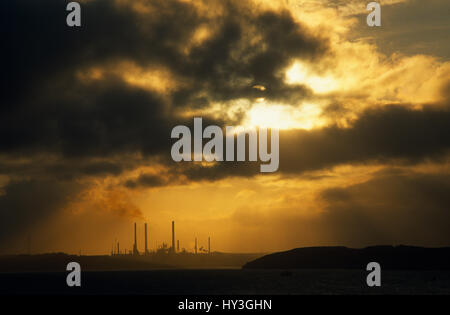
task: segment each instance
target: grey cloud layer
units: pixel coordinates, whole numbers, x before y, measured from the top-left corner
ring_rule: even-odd
[[[251,163],[241,164],[223,163],[213,168],[199,169],[195,166],[174,166],[168,155],[171,143],[169,136],[172,127],[179,123],[191,125],[191,121],[181,121],[171,114],[171,107],[202,107],[212,102],[260,96],[289,102],[311,92],[304,88],[284,85],[279,73],[294,57],[309,60],[321,57],[326,51],[327,43],[325,39],[312,36],[304,26],[296,24],[288,12],[255,11],[250,7],[234,1],[212,3],[225,9],[222,17],[213,19],[200,14],[191,3],[173,1],[150,1],[152,14],[142,16],[126,6],[117,6],[111,1],[92,1],[83,5],[83,28],[69,30],[65,25],[64,4],[49,0],[38,4],[21,1],[2,4],[2,12],[10,12],[6,29],[6,47],[3,57],[8,75],[3,82],[0,148],[3,153],[20,154],[47,153],[61,154],[65,157],[106,157],[119,154],[139,152],[145,155],[163,156],[173,172],[181,172],[191,179],[216,179],[231,175],[254,175],[256,168]],[[445,154],[449,146],[448,133],[448,109],[415,111],[393,106],[382,109],[367,111],[348,129],[329,127],[319,130],[282,132],[280,140],[280,172],[299,172],[329,167],[337,164],[397,158],[413,161]],[[170,94],[168,99],[157,94],[128,85],[113,75],[96,82],[82,82],[75,74],[77,70],[96,65],[112,65],[119,60],[131,60],[143,66],[163,65],[178,77],[188,79],[189,84]],[[119,174],[125,167],[118,162],[75,163],[69,160],[68,164],[79,165],[73,174]],[[216,27],[212,37],[186,54],[184,50],[196,29],[204,24]],[[152,181],[142,180],[143,185],[167,184],[165,180]],[[268,87],[264,92],[251,88],[255,83]],[[61,161],[52,171],[65,170]],[[208,121],[223,126],[225,121]],[[139,185],[128,182],[127,186],[134,187]]]
[[[382,21],[383,27],[374,29],[366,27],[366,14],[358,15],[358,23],[353,28],[352,33],[355,38],[362,37],[372,37],[381,51],[387,54],[397,53],[399,52],[410,55],[419,54],[427,54],[434,55],[450,60],[450,43],[448,40],[450,29],[450,24],[448,21],[448,13],[450,9],[450,3],[446,0],[430,0],[426,1],[414,0],[410,0],[404,2],[382,7]]]
[[[279,71],[288,64],[293,57],[315,58],[327,48],[325,42],[308,34],[304,28],[295,23],[288,13],[265,12],[254,14],[247,8],[238,6],[236,1],[225,2],[225,15],[212,21],[200,15],[191,4],[175,1],[151,2],[158,13],[144,17],[128,8],[115,6],[114,2],[102,0],[89,2],[83,5],[83,28],[71,30],[65,26],[65,12],[63,2],[47,0],[38,4],[25,1],[3,4],[2,9],[9,13],[3,57],[7,74],[2,83],[2,130],[1,147],[2,151],[41,150],[58,150],[66,154],[101,155],[124,150],[151,152],[161,150],[161,141],[166,141],[175,120],[165,110],[168,106],[195,107],[207,106],[210,102],[257,96],[258,92],[251,87],[255,84],[262,84],[268,87],[266,97],[287,100],[308,93],[305,89],[285,86],[280,80]],[[171,73],[188,81],[188,85],[172,93],[167,101],[150,92],[131,87],[113,77],[88,85],[75,76],[76,71],[91,66],[102,65],[121,60],[131,60],[144,67],[154,65],[166,67]],[[188,41],[201,23],[214,23],[217,29],[213,37],[185,54],[184,49]],[[249,42],[254,37],[262,40]],[[236,82],[247,82],[237,86]]]
[[[338,165],[347,164],[360,164],[368,162],[395,164],[411,164],[418,163],[428,160],[443,162],[448,155],[450,148],[450,111],[448,106],[433,107],[420,110],[408,109],[404,106],[393,105],[380,108],[367,110],[347,128],[332,126],[320,129],[306,130],[289,130],[280,132],[280,166],[279,171],[283,174],[302,174],[308,171],[312,171],[331,168]],[[249,162],[223,162],[211,167],[205,168],[198,164],[177,165],[173,171],[186,176],[192,180],[216,180],[231,176],[253,176],[259,174],[259,163]],[[131,185],[128,181],[128,187],[147,186],[155,187],[157,183],[153,180],[149,186],[146,181],[138,180]],[[168,181],[160,181],[160,185],[165,185]]]
[[[0,200],[0,242],[19,232],[59,211],[71,189],[66,189],[79,178],[89,176],[119,175],[125,170],[140,167],[139,160],[128,161],[128,156],[135,154],[170,163],[171,129],[179,123],[190,124],[192,120],[182,121],[174,116],[171,109],[200,108],[208,106],[211,102],[262,96],[252,86],[259,83],[268,87],[263,96],[284,102],[301,97],[311,92],[305,88],[286,87],[280,80],[280,72],[294,57],[312,60],[321,56],[327,49],[327,39],[315,37],[303,26],[296,24],[288,12],[260,11],[241,1],[228,1],[204,2],[221,8],[224,12],[221,16],[212,18],[204,15],[192,4],[182,1],[149,1],[151,8],[149,15],[142,15],[128,6],[120,6],[109,0],[99,0],[82,3],[82,28],[67,28],[66,23],[66,2],[57,0],[34,1],[19,0],[0,2],[2,30],[0,116],[0,152],[2,159],[0,173],[8,176],[14,180],[6,185]],[[143,68],[157,66],[168,70],[171,75],[182,80],[185,84],[164,96],[126,83],[117,73],[95,81],[83,81],[77,74],[92,67],[112,67],[122,61],[130,61]],[[198,27],[205,25],[214,32],[212,36],[186,53],[185,49]],[[165,180],[144,174],[135,185],[131,180],[126,186],[166,184]],[[177,177],[175,168],[168,175],[169,180]],[[208,121],[217,125],[224,125],[223,120]],[[72,195],[82,188],[72,189]]]
[[[10,231],[19,231],[59,210],[70,191],[74,193],[81,188],[68,181],[87,176],[118,175],[139,165],[116,156],[141,152],[145,157],[159,157],[169,170],[161,176],[145,174],[124,183],[127,188],[150,187],[186,182],[180,176],[190,180],[214,180],[232,176],[251,176],[259,174],[259,163],[223,163],[205,169],[194,164],[175,164],[169,157],[171,143],[170,132],[177,123],[192,124],[192,120],[182,121],[174,116],[172,109],[205,108],[213,102],[264,97],[268,100],[290,104],[313,93],[305,87],[284,85],[280,72],[296,57],[312,63],[328,53],[328,40],[311,33],[306,26],[295,23],[288,11],[272,12],[252,8],[246,1],[206,1],[223,9],[224,15],[212,18],[201,14],[192,4],[182,1],[150,1],[152,9],[147,17],[125,6],[116,6],[113,1],[100,0],[83,3],[83,28],[70,30],[65,23],[65,2],[57,0],[33,1],[1,1],[2,52],[2,76],[0,102],[0,153],[10,158],[26,156],[31,162],[20,166],[5,163],[0,166],[0,173],[21,178],[6,186],[0,200],[1,229],[0,242]],[[411,163],[429,158],[437,160],[447,154],[450,144],[449,106],[418,111],[396,106],[367,111],[347,129],[328,127],[319,130],[282,132],[280,136],[280,172],[294,174],[350,163],[401,160]],[[164,96],[125,83],[120,77],[112,75],[96,82],[85,82],[76,76],[77,71],[96,66],[110,66],[124,60],[132,61],[142,67],[157,65],[163,67],[186,84]],[[185,49],[198,27],[207,25],[213,36],[186,53]],[[58,159],[53,165],[49,163],[39,164],[38,154],[56,155]],[[226,122],[204,119],[205,123],[223,126]],[[251,88],[255,84],[267,86],[266,92]]]

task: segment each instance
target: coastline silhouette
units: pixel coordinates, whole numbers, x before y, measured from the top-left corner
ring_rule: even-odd
[[[287,251],[270,254],[247,263],[242,267],[245,269],[253,269],[257,268],[266,269],[364,269],[367,264],[372,261],[377,262],[381,265],[382,269],[401,270],[450,270],[450,247],[431,248],[400,245],[398,246],[374,246],[358,249],[343,247],[314,247],[298,248]]]

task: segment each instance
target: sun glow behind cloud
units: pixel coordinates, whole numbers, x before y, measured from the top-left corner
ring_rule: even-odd
[[[250,127],[256,127],[277,128],[281,130],[288,129],[311,129],[324,124],[324,121],[320,117],[322,111],[319,106],[312,104],[304,104],[299,107],[289,106],[283,106],[272,104],[255,104],[248,113],[243,126]]]
[[[383,131],[385,121],[369,115],[361,116],[374,124],[373,133],[359,136],[353,124],[368,108],[379,114],[394,113],[420,117],[419,112],[380,110],[381,106],[395,104],[409,109],[433,106],[447,100],[450,77],[450,61],[431,55],[405,55],[401,49],[404,40],[413,43],[416,51],[429,41],[418,41],[413,31],[399,30],[383,25],[386,35],[369,28],[369,34],[357,34],[361,22],[365,29],[366,8],[360,1],[292,0],[207,1],[193,0],[161,1],[137,0],[114,0],[88,9],[113,7],[100,14],[105,18],[113,13],[111,21],[132,21],[132,32],[124,32],[124,40],[110,36],[111,29],[98,39],[89,36],[103,34],[103,27],[82,34],[88,39],[76,54],[90,57],[79,60],[67,50],[57,50],[58,54],[73,59],[63,67],[51,67],[32,84],[31,103],[16,103],[18,111],[8,111],[6,120],[17,121],[5,127],[13,136],[19,128],[27,138],[13,145],[21,150],[23,143],[35,143],[25,161],[5,151],[0,158],[6,175],[0,175],[3,202],[9,202],[19,187],[36,187],[28,179],[65,191],[70,178],[83,186],[73,185],[68,203],[48,226],[33,234],[35,250],[58,251],[104,253],[116,237],[123,246],[133,246],[132,221],[149,221],[152,230],[151,249],[170,239],[170,222],[175,219],[182,246],[192,250],[195,237],[201,242],[211,235],[214,250],[236,251],[277,250],[299,246],[331,244],[367,246],[366,233],[347,233],[354,227],[364,226],[373,216],[375,223],[366,230],[380,242],[378,229],[393,229],[392,239],[411,241],[409,232],[402,235],[382,218],[400,210],[412,194],[403,189],[409,176],[415,183],[449,171],[448,160],[427,160],[430,165],[415,167],[388,158],[392,153],[415,157],[416,151],[402,142],[399,147],[378,145],[383,142],[394,143],[402,135],[412,141],[411,131],[428,127],[426,123],[405,127],[406,119],[400,120],[399,133]],[[217,125],[311,130],[336,125],[349,130],[334,136],[326,130],[282,132],[280,138],[285,147],[280,157],[280,172],[275,175],[261,175],[217,162],[199,162],[191,169],[188,164],[165,161],[171,128],[181,121],[192,122],[193,117],[204,117],[204,127],[217,121]],[[292,38],[301,39],[300,34],[316,39],[328,48],[323,55],[311,56],[291,47]],[[405,229],[430,233],[406,222],[419,222],[422,218],[411,211],[405,218]],[[378,36],[387,36],[395,54],[387,56],[377,43]],[[434,147],[446,138],[431,139],[420,151],[435,157]],[[328,211],[342,206],[345,188],[350,188],[348,200],[350,212]],[[25,198],[28,188],[21,191],[17,204],[23,199],[34,200],[40,190],[36,188]],[[31,125],[21,113],[32,113],[36,108],[41,118]],[[371,212],[377,202],[386,202],[386,213]],[[64,156],[48,157],[47,150],[61,147]],[[70,71],[79,80],[70,86],[64,84]],[[291,24],[291,16],[300,26],[287,33],[285,28]],[[161,110],[148,101],[147,94],[162,104]],[[391,4],[409,0],[384,0],[383,9]],[[19,78],[34,79],[32,72],[24,72]],[[44,59],[28,69],[38,72]],[[426,22],[417,20],[417,28],[429,28]],[[11,212],[11,219],[23,217],[21,212]],[[425,128],[420,139],[434,133]],[[81,157],[69,154],[77,150],[83,153]],[[40,41],[46,41],[39,31],[36,35]],[[39,210],[34,201],[31,214]],[[83,98],[82,106],[71,106]],[[63,100],[66,106],[52,107]],[[374,140],[372,149],[364,144]],[[396,43],[394,33],[403,38]],[[262,60],[251,67],[251,60]],[[128,30],[126,23],[121,25],[120,29]],[[432,228],[438,234],[447,231]],[[295,40],[295,48],[303,42]],[[81,0],[94,3],[99,0]],[[397,180],[389,186],[390,179]]]
[[[333,77],[329,76],[319,76],[314,74],[303,64],[299,62],[295,62],[286,72],[286,83],[291,84],[302,84],[306,85],[311,88],[314,92],[319,94],[326,93],[336,90],[338,87],[338,83]]]

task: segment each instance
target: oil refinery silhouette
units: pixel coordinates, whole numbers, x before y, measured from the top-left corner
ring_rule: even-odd
[[[144,251],[141,253],[138,248],[137,235],[137,225],[138,224],[134,223],[134,238],[133,249],[131,250],[124,249],[122,252],[120,249],[120,242],[116,240],[111,250],[111,256],[151,256],[157,254],[188,254],[188,252],[184,247],[180,252],[180,240],[176,240],[177,245],[175,248],[175,221],[172,221],[172,239],[170,248],[168,244],[163,242],[155,251],[150,251],[148,247],[148,234],[147,223],[144,223]],[[211,254],[211,239],[212,238],[208,237],[208,248],[198,247],[197,237],[195,240],[194,252],[195,254],[202,253],[206,253]]]
[[[115,240],[110,255],[80,255],[71,255],[63,253],[31,254],[29,237],[27,247],[28,254],[16,255],[6,255],[0,256],[0,272],[37,272],[62,271],[69,262],[74,261],[80,263],[85,271],[140,270],[165,269],[180,269],[191,268],[204,269],[221,268],[225,269],[234,268],[240,268],[246,263],[264,255],[264,253],[225,253],[217,251],[211,251],[211,236],[207,240],[207,247],[200,246],[196,236],[193,250],[189,251],[184,248],[180,249],[180,240],[175,239],[175,221],[172,221],[172,233],[171,246],[164,242],[151,251],[148,246],[149,235],[147,222],[144,226],[144,249],[140,252],[138,242],[137,223],[134,223],[134,242],[131,249],[121,249],[119,240]]]
[[[433,293],[450,294],[450,248],[426,248],[407,246],[375,246],[359,249],[343,247],[310,247],[293,249],[288,251],[268,254],[253,254],[223,253],[211,250],[211,236],[207,240],[207,248],[200,246],[196,237],[193,250],[180,249],[180,240],[176,239],[175,222],[172,221],[171,245],[163,243],[151,251],[148,246],[149,235],[147,222],[144,226],[143,250],[139,251],[137,224],[134,222],[134,241],[130,250],[120,248],[120,241],[115,241],[109,255],[68,255],[63,253],[8,255],[0,256],[0,294],[189,294],[365,294],[381,293],[386,294],[428,294]],[[367,275],[366,266],[369,261],[379,262],[383,270],[383,286],[378,288],[369,288],[364,281]],[[83,271],[81,288],[71,288],[66,285],[67,265],[71,262],[79,263]]]
[[[231,268],[256,269],[361,269],[366,261],[377,261],[383,263],[384,268],[400,270],[450,270],[450,247],[436,248],[428,248],[409,246],[374,246],[358,249],[348,248],[343,246],[333,247],[312,247],[298,248],[283,252],[267,253],[225,253],[217,251],[211,251],[211,236],[207,240],[207,247],[200,246],[196,236],[192,252],[184,248],[180,249],[180,240],[175,238],[175,221],[171,221],[171,246],[164,242],[150,251],[149,246],[148,224],[144,222],[143,245],[143,251],[139,250],[138,242],[137,223],[134,223],[134,241],[131,249],[121,249],[120,242],[116,239],[112,246],[110,255],[80,255],[70,255],[63,253],[35,254],[31,256],[30,242],[28,237],[28,254],[16,255],[0,255],[0,272],[17,272],[62,271],[69,262],[74,261],[80,263],[84,270],[92,271],[174,269],[227,269]]]
[[[180,240],[175,238],[175,221],[171,222],[171,246],[164,242],[156,247],[154,250],[150,250],[148,246],[149,236],[147,223],[144,223],[144,247],[142,251],[139,250],[138,241],[137,224],[134,222],[134,242],[131,250],[125,249],[121,250],[120,245],[120,241],[116,240],[112,247],[110,257],[114,259],[120,259],[132,262],[146,262],[161,266],[180,268],[239,268],[248,261],[255,259],[264,255],[264,253],[224,253],[216,251],[211,251],[211,237],[209,236],[207,240],[207,247],[200,246],[196,236],[193,250],[189,251],[184,248],[180,248]]]

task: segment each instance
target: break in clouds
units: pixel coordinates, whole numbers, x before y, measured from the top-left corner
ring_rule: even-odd
[[[170,155],[172,145],[171,130],[179,124],[193,129],[193,117],[202,117],[205,125],[227,126],[244,124],[251,109],[262,101],[280,108],[302,109],[305,103],[321,103],[321,113],[312,118],[323,122],[310,128],[290,128],[279,132],[279,168],[274,179],[305,178],[344,165],[354,166],[375,165],[413,167],[428,163],[446,170],[450,143],[449,78],[443,74],[434,79],[439,88],[430,85],[430,92],[440,95],[435,100],[416,104],[394,98],[392,93],[376,99],[369,91],[381,91],[387,85],[409,80],[408,69],[392,74],[383,83],[372,86],[361,79],[361,89],[346,90],[346,86],[326,94],[314,89],[314,84],[287,82],[285,72],[297,61],[320,73],[339,68],[342,61],[357,59],[342,54],[349,42],[335,43],[347,20],[336,19],[335,30],[324,19],[322,28],[297,12],[298,7],[282,1],[273,6],[261,1],[119,1],[95,0],[82,2],[82,28],[66,27],[66,2],[54,0],[36,1],[3,1],[1,5],[3,31],[0,154],[2,194],[0,198],[0,250],[9,250],[7,239],[64,212],[69,203],[90,191],[101,185],[109,193],[132,194],[149,189],[162,189],[173,186],[187,187],[193,183],[213,182],[236,178],[257,180],[260,175],[258,162],[223,162],[205,166],[200,163],[174,163]],[[315,192],[328,203],[317,230],[335,230],[332,226],[361,226],[363,212],[379,212],[371,204],[375,192],[389,182],[393,186],[392,193],[387,195],[383,210],[391,216],[390,206],[400,206],[404,200],[400,192],[405,184],[413,190],[422,186],[420,197],[412,193],[411,198],[421,198],[429,208],[414,210],[406,221],[423,222],[422,218],[434,217],[428,222],[442,222],[447,216],[444,198],[432,191],[429,176],[436,182],[448,183],[447,171],[432,175],[414,176],[413,170],[381,177],[378,173],[362,185],[364,197],[355,204],[358,186],[324,187]],[[138,218],[145,215],[132,203],[118,205],[109,198],[102,198],[106,215]],[[430,237],[430,244],[448,242],[449,236],[437,224],[436,237]],[[377,48],[356,45],[366,59],[370,61]],[[333,239],[351,242],[345,232],[336,232]],[[418,230],[431,228],[424,224]],[[347,77],[353,76],[349,66]],[[358,229],[356,237],[365,233]],[[363,22],[365,15],[357,12]],[[379,240],[389,242],[389,237]]]

